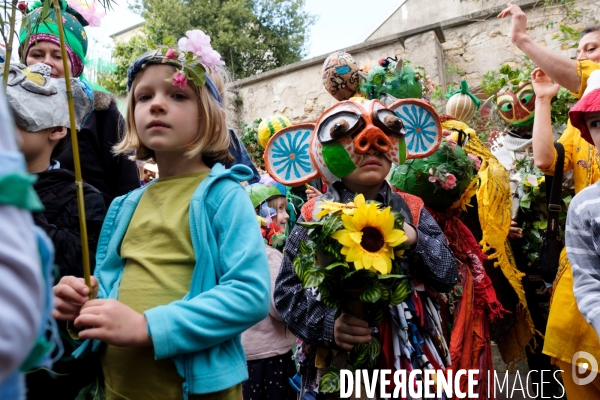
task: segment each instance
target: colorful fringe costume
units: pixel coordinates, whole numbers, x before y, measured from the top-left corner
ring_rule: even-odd
[[[521,280],[524,274],[517,269],[513,253],[507,238],[511,221],[512,198],[509,183],[509,176],[508,172],[485,145],[478,138],[475,131],[462,122],[454,120],[447,120],[441,124],[446,129],[450,130],[454,129],[461,130],[467,134],[468,140],[463,148],[466,152],[471,153],[480,158],[482,162],[478,174],[480,181],[479,188],[476,193],[479,210],[479,221],[483,234],[480,244],[484,253],[488,253],[488,259],[495,260],[494,266],[499,267],[513,289],[518,298],[515,316],[516,322],[510,329],[497,340],[498,345],[504,362],[510,364],[520,361],[524,355],[524,350],[536,332],[533,321],[528,309],[523,286]],[[452,138],[457,139],[458,134],[454,133]]]

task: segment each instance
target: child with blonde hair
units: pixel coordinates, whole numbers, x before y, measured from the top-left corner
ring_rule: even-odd
[[[77,356],[88,350],[98,351],[104,341],[101,357],[107,398],[222,399],[238,400],[242,394],[241,383],[249,377],[239,334],[264,318],[269,310],[270,288],[268,263],[253,207],[240,182],[251,178],[248,167],[237,165],[227,170],[220,163],[229,159],[228,147],[230,142],[222,99],[215,83],[222,77],[216,72],[223,63],[209,44],[210,40],[202,31],[193,30],[178,42],[179,50],[167,49],[139,58],[128,71],[129,100],[125,138],[114,148],[118,154],[131,154],[140,160],[155,159],[161,176],[142,188],[114,200],[109,209],[97,250],[97,265],[92,284],[92,300],[88,300],[89,289],[80,278],[64,277],[55,288],[55,318],[73,321],[81,339],[89,339],[73,354]]]

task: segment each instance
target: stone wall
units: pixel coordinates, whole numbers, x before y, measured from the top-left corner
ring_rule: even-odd
[[[415,65],[423,66],[434,81],[441,85],[466,79],[471,87],[479,85],[484,73],[490,70],[496,70],[503,64],[520,65],[525,57],[511,42],[509,37],[510,19],[497,19],[497,15],[504,7],[505,2],[496,0],[482,1],[437,0],[433,2],[425,2],[418,0],[407,0],[366,42],[344,49],[353,55],[359,65],[385,57],[399,56],[409,60]],[[240,121],[248,122],[274,114],[283,114],[295,123],[315,120],[327,108],[337,101],[324,90],[321,80],[321,66],[327,54],[235,82],[230,94],[230,126],[238,126]],[[528,32],[535,41],[567,56],[575,57],[574,50],[552,38],[561,23],[577,28],[592,24],[600,17],[600,1],[580,0],[575,5],[584,14],[579,23],[574,24],[565,20],[566,15],[564,7],[544,7],[533,0],[519,1],[528,16]],[[403,15],[412,15],[412,26],[401,23]],[[394,25],[403,27],[396,33],[388,35]],[[447,18],[458,14],[463,15],[453,18]]]

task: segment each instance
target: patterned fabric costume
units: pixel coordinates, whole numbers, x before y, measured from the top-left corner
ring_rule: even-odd
[[[448,120],[441,125],[446,129],[456,129],[461,130],[469,137],[463,147],[466,152],[474,154],[481,159],[481,166],[478,172],[480,186],[476,193],[479,221],[482,231],[482,239],[480,243],[484,253],[491,251],[487,258],[495,261],[494,265],[500,268],[518,298],[515,317],[516,323],[496,341],[498,345],[504,362],[508,364],[519,361],[525,348],[533,337],[535,333],[535,328],[527,306],[524,289],[521,280],[524,274],[517,269],[513,253],[507,238],[511,220],[512,196],[509,184],[509,176],[508,172],[485,145],[478,138],[475,131],[462,122],[454,120]],[[454,133],[453,137],[458,141],[458,133]]]

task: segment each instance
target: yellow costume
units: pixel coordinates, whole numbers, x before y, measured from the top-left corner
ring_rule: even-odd
[[[478,156],[482,161],[478,174],[480,184],[476,194],[479,210],[478,215],[483,234],[481,244],[483,252],[494,251],[487,256],[495,261],[494,265],[501,268],[503,274],[507,279],[519,299],[515,315],[516,323],[497,342],[500,351],[504,362],[508,364],[519,361],[536,331],[526,303],[525,293],[521,280],[524,274],[518,270],[510,245],[507,239],[511,223],[512,195],[509,183],[509,173],[493,154],[478,138],[475,131],[462,122],[454,120],[449,120],[442,123],[442,128],[450,130],[454,128],[464,131],[469,137],[468,141],[463,147],[464,151]],[[452,134],[453,140],[458,141],[458,132]]]
[[[573,355],[578,351],[586,351],[600,361],[600,341],[598,335],[591,325],[587,323],[578,308],[573,291],[573,278],[571,268],[564,248],[561,256],[559,270],[555,283],[555,289],[552,300],[546,333],[544,348],[543,352],[559,360],[561,368],[567,363],[571,364]],[[575,193],[600,180],[600,170],[597,150],[581,138],[579,130],[573,127],[570,123],[559,140],[565,148],[565,171],[574,170]],[[578,63],[578,72],[581,78],[581,85],[579,93],[574,93],[577,97],[581,97],[586,87],[588,76],[596,69],[600,69],[600,65],[591,61],[583,61]],[[556,162],[556,152],[553,166],[542,172],[549,174],[553,174]],[[564,374],[570,375],[572,371],[566,370]]]

